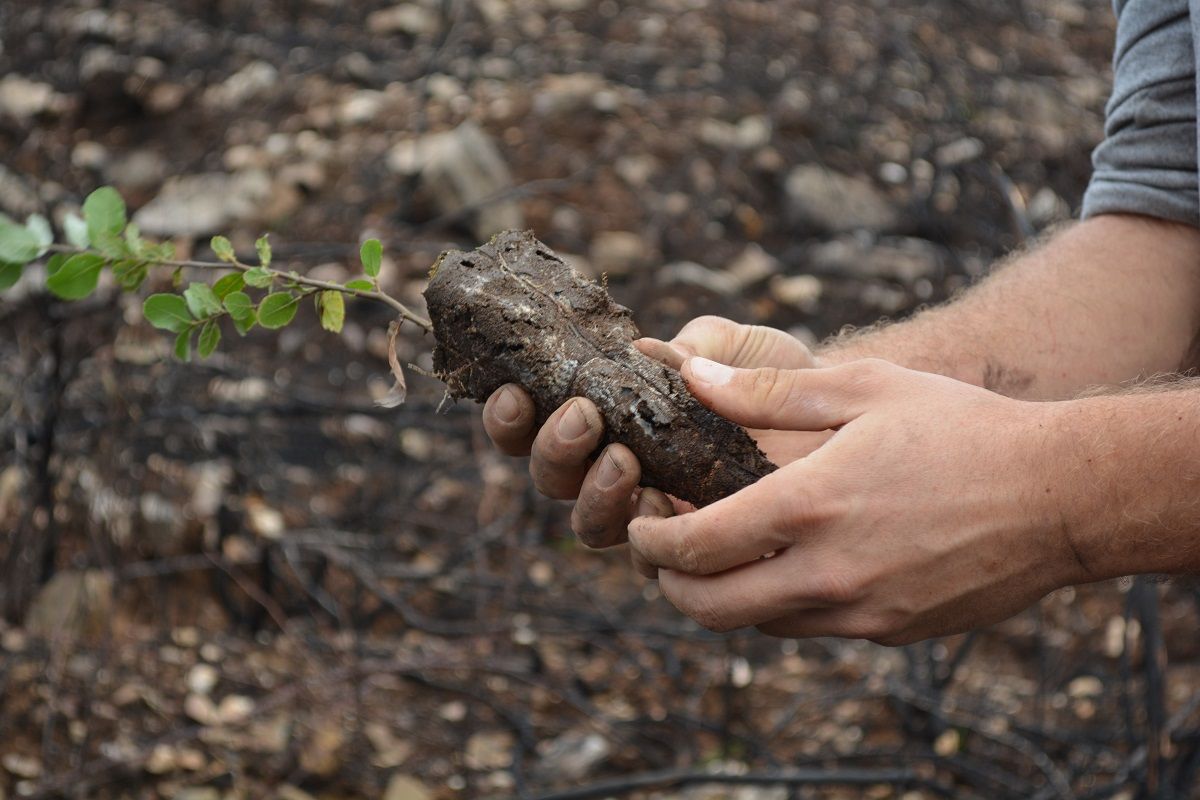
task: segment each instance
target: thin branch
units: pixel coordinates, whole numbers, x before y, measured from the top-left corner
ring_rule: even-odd
[[[236,259],[232,262],[210,262],[194,260],[154,259],[147,259],[144,263],[158,266],[212,270],[227,270],[234,269],[246,272],[258,268],[269,272],[273,277],[316,289],[334,291],[360,298],[382,303],[392,308],[404,319],[416,325],[428,334],[433,330],[431,322],[381,290],[364,290],[352,289],[340,284],[319,280],[296,274],[286,273],[272,268],[246,264]],[[49,252],[69,254],[93,253],[103,255],[93,250],[86,250],[64,245],[51,245]]]

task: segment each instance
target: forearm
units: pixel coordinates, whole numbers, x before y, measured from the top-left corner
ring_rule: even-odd
[[[1132,216],[1104,215],[1066,228],[1035,249],[1013,259],[955,301],[925,311],[906,321],[836,338],[818,354],[822,361],[833,364],[864,357],[879,357],[910,368],[942,374],[1015,397],[1038,399],[1068,398],[1087,386],[1119,384],[1146,375],[1178,371],[1187,357],[1200,324],[1200,231],[1181,225]]]
[[[1174,385],[1054,403],[1053,425],[1047,429],[1047,452],[1031,454],[1031,472],[1037,464],[1054,463],[1053,471],[1043,474],[1047,492],[1062,515],[1062,526],[1087,577],[1096,579],[1143,573],[1200,574],[1200,439],[1200,379],[1187,379]]]

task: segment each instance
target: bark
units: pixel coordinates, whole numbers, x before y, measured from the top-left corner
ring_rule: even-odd
[[[507,231],[473,252],[449,251],[438,259],[425,294],[435,334],[434,367],[454,398],[468,397],[481,402],[500,386],[510,382],[523,386],[535,400],[539,424],[570,397],[583,396],[595,403],[607,424],[603,445],[619,441],[634,451],[642,466],[642,483],[702,507],[733,493],[776,469],[742,428],[710,411],[693,398],[677,371],[641,353],[631,343],[640,336],[629,310],[615,303],[604,287],[581,276],[529,232]]]

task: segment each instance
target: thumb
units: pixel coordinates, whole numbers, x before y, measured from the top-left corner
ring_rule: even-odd
[[[771,368],[753,369],[737,369],[697,357],[685,361],[682,374],[694,396],[713,411],[745,427],[764,429],[818,431],[842,426],[863,413],[872,397],[879,390],[890,364],[868,360],[827,368],[784,370]]]

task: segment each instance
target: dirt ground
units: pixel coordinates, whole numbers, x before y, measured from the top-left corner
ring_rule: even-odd
[[[199,365],[171,361],[170,342],[139,319],[139,300],[110,291],[68,306],[24,285],[0,298],[0,665],[0,798],[586,798],[1200,798],[1200,592],[1184,583],[1122,581],[1058,592],[1021,616],[977,634],[892,650],[858,642],[773,640],[754,633],[708,634],[680,616],[614,552],[588,552],[571,539],[568,506],[537,497],[522,464],[490,450],[472,403],[443,408],[440,384],[414,374],[407,405],[387,411],[373,402],[387,391],[386,310],[353,303],[342,335],[323,333],[312,314],[280,335],[258,331]],[[0,211],[61,217],[99,184],[116,185],[146,228],[201,258],[218,230],[244,249],[269,230],[278,261],[329,279],[344,279],[365,236],[384,240],[388,290],[417,306],[427,270],[444,247],[472,248],[501,225],[526,226],[585,272],[604,276],[646,334],[665,337],[701,313],[781,327],[808,341],[943,299],[985,274],[991,262],[1076,213],[1102,126],[1113,32],[1111,5],[1095,0],[959,2],[454,0],[392,4],[379,0],[26,0],[0,4]],[[400,358],[428,368],[430,342],[406,328]]]

